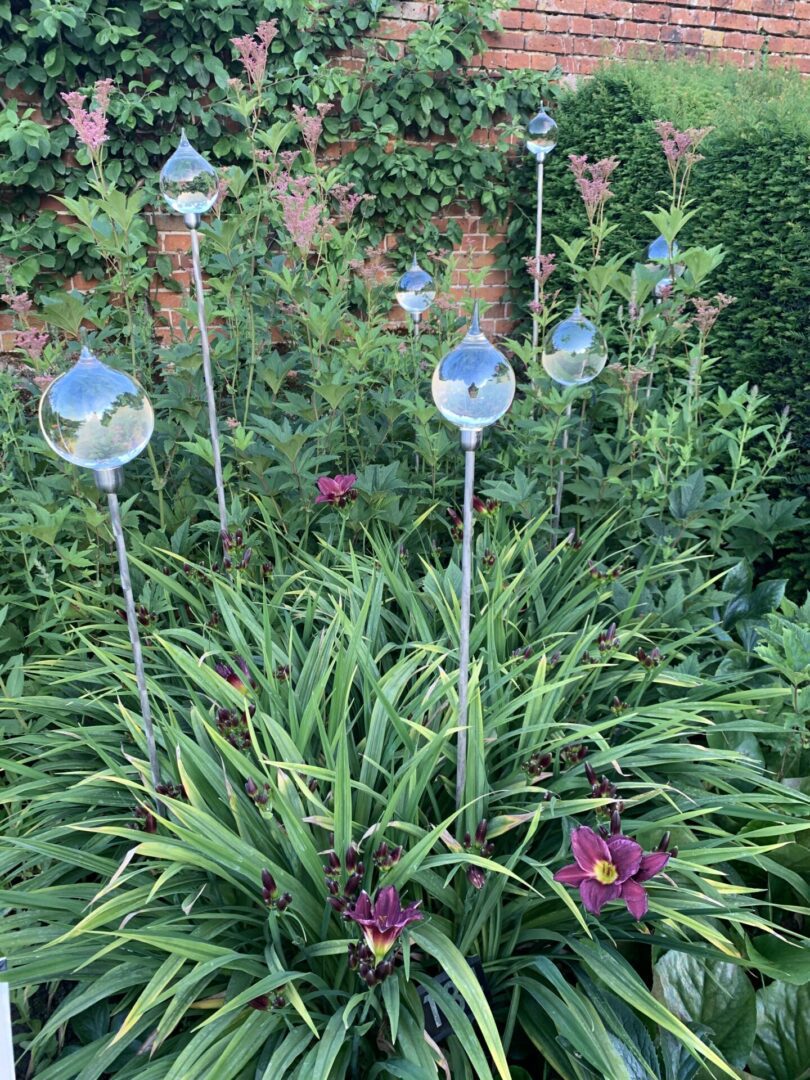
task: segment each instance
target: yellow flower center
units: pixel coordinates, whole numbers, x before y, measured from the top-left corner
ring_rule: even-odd
[[[593,875],[600,884],[607,885],[614,883],[618,875],[617,869],[613,863],[605,860],[600,860],[596,862],[593,871]]]

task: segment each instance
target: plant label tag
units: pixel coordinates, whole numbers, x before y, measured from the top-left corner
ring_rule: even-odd
[[[436,1042],[441,1042],[453,1033],[453,1028],[437,1003],[426,988],[420,986],[417,991],[423,1005],[425,1030],[427,1035]],[[468,1017],[472,1014],[466,1001],[448,974],[442,972],[435,980],[452,997]],[[480,957],[467,958],[467,962],[473,971],[485,994],[487,993],[486,979]]]

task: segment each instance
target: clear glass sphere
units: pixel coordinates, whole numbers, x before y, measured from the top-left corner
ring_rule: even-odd
[[[539,161],[544,161],[546,156],[554,149],[557,143],[557,133],[558,125],[541,107],[540,111],[530,120],[527,126],[527,135],[526,148]]]
[[[608,354],[606,340],[600,330],[584,316],[578,305],[569,317],[552,327],[544,342],[542,361],[545,372],[556,382],[565,386],[577,386],[586,384],[594,379],[604,369]]]
[[[434,281],[431,275],[420,267],[415,255],[411,266],[398,281],[396,295],[398,304],[410,315],[421,315],[429,308],[435,297]]]
[[[214,167],[191,146],[183,129],[177,150],[167,161],[160,173],[160,186],[162,194],[172,210],[179,214],[203,214],[210,210],[217,198],[218,176]]]
[[[439,362],[432,377],[432,393],[435,404],[442,416],[453,424],[463,429],[476,430],[493,424],[505,414],[511,405],[515,391],[515,379],[513,371],[505,357],[480,330],[477,302],[471,324],[465,338]]]
[[[149,442],[154,426],[154,416],[151,404],[143,388],[131,376],[102,364],[85,346],[75,366],[49,384],[40,401],[39,416],[41,429],[48,445],[60,456],[71,463],[95,470],[114,469],[122,466],[140,454]]]

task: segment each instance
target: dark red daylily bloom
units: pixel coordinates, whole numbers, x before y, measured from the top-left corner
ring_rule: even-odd
[[[635,919],[641,920],[648,911],[648,897],[641,883],[661,872],[669,860],[670,852],[661,850],[645,855],[637,842],[619,833],[603,838],[588,827],[580,827],[573,830],[571,840],[572,851],[576,862],[561,869],[554,875],[554,879],[579,890],[581,899],[586,910],[598,916],[603,906],[611,900],[622,899]]]
[[[343,508],[349,502],[355,499],[357,494],[353,489],[357,479],[355,473],[345,475],[337,475],[333,478],[324,476],[317,479],[319,494],[315,499],[315,503],[327,503]]]
[[[217,674],[224,679],[235,689],[243,694],[247,694],[254,684],[254,680],[250,674],[247,663],[243,658],[238,657],[234,660],[237,670],[225,663],[217,662],[215,668]]]
[[[366,890],[361,892],[353,909],[345,912],[345,917],[354,921],[361,927],[367,944],[377,962],[382,961],[397,941],[408,923],[423,919],[422,914],[417,910],[421,901],[415,902],[402,910],[398,889],[393,886],[387,886],[379,891],[373,905]]]

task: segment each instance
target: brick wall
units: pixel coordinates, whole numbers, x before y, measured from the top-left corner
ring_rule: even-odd
[[[487,34],[487,51],[472,63],[488,68],[551,70],[556,64],[569,76],[589,75],[602,60],[644,56],[716,58],[744,66],[755,64],[762,49],[767,48],[772,59],[810,75],[810,0],[671,0],[659,2],[624,0],[516,0],[513,9],[500,13],[501,32]],[[487,230],[474,210],[454,212],[464,236],[458,250],[458,269],[452,286],[461,292],[468,284],[466,269],[492,267],[483,287],[475,294],[491,305],[484,320],[486,330],[497,335],[508,331],[511,311],[502,300],[504,274],[493,267],[499,236]],[[171,256],[175,276],[185,290],[189,287],[189,239],[186,230],[172,217],[158,215],[159,249]],[[395,16],[381,20],[380,37],[404,41],[417,25],[432,18],[437,5],[407,1],[397,4]],[[160,290],[155,296],[164,313],[167,334],[179,331],[179,294]],[[13,348],[11,321],[7,314],[0,314],[0,351]],[[74,278],[70,285],[85,289],[89,283]],[[396,247],[396,237],[387,237],[386,249]]]

